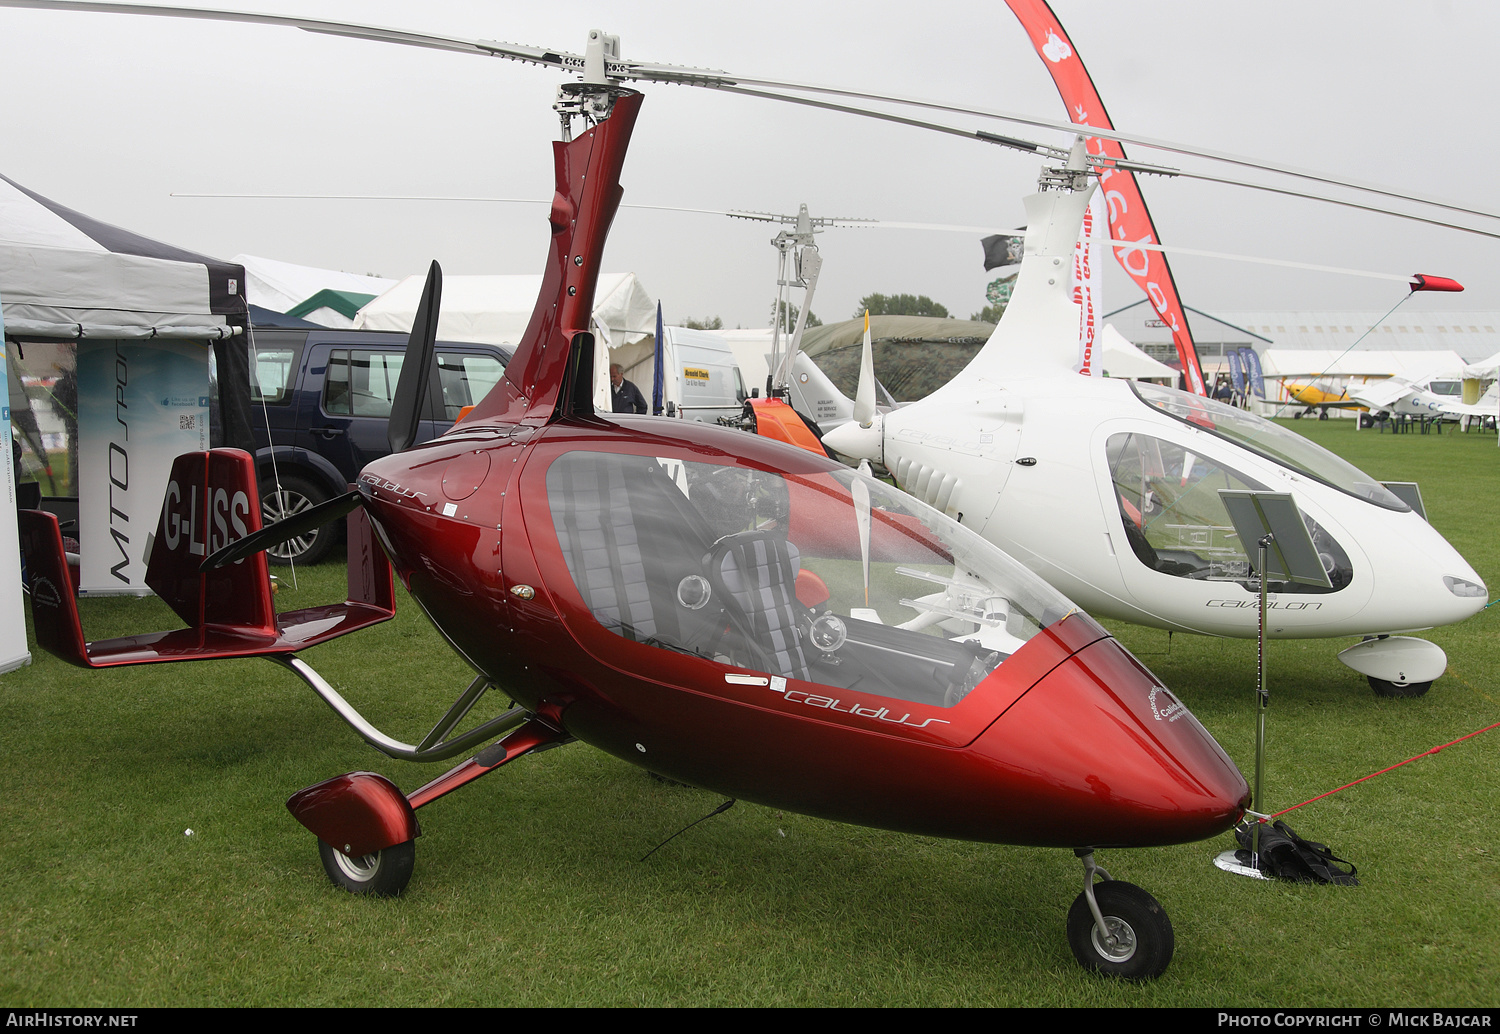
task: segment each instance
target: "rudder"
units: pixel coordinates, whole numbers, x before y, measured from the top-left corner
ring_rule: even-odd
[[[204,558],[218,549],[261,528],[253,458],[243,450],[217,449],[209,451],[183,454],[174,461],[147,566],[146,583],[189,627],[222,626],[253,635],[276,636],[277,630],[266,559],[262,552],[202,574],[199,569]]]

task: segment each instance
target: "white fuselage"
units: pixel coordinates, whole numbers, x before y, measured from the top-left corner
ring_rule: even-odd
[[[1064,375],[1018,379],[1001,386],[984,380],[951,385],[935,396],[885,415],[884,461],[905,490],[943,509],[1016,557],[1089,612],[1169,629],[1247,638],[1257,635],[1258,594],[1241,579],[1164,573],[1146,565],[1132,545],[1108,453],[1110,442],[1132,434],[1194,457],[1200,471],[1210,464],[1235,472],[1273,491],[1291,492],[1300,510],[1344,549],[1351,574],[1346,585],[1330,593],[1282,592],[1269,596],[1267,634],[1288,639],[1396,632],[1453,623],[1481,610],[1486,598],[1455,596],[1444,576],[1481,584],[1480,578],[1444,538],[1415,512],[1400,512],[1363,500],[1145,405],[1124,381]],[[1227,517],[1222,522],[1178,523],[1175,532],[1185,555],[1199,542],[1224,541]]]
[[[825,435],[824,443],[847,456],[883,462],[904,489],[981,533],[1092,613],[1177,630],[1246,638],[1257,635],[1259,601],[1246,570],[1246,557],[1217,493],[1224,488],[1290,492],[1305,519],[1335,589],[1273,592],[1268,599],[1267,634],[1287,638],[1381,634],[1453,623],[1481,610],[1488,597],[1480,578],[1436,530],[1362,473],[1292,433],[1248,414],[1159,388],[1138,389],[1157,403],[1149,406],[1129,382],[1076,374],[1078,308],[1071,300],[1067,268],[1089,191],[1041,193],[1026,199],[1029,228],[1015,293],[992,337],[959,376],[925,399]],[[1294,467],[1268,454],[1300,456]],[[1196,423],[1170,413],[1193,413]]]

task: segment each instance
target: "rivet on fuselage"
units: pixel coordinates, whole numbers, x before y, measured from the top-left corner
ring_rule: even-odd
[[[646,753],[646,749],[642,743],[636,743],[635,746],[639,753]]]

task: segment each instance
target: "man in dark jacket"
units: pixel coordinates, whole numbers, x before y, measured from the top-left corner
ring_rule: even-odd
[[[646,401],[636,385],[623,377],[623,371],[620,364],[610,364],[609,371],[611,385],[612,413],[627,413],[644,414],[648,411]]]

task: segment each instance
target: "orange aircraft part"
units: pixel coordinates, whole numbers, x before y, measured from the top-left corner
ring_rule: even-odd
[[[820,456],[827,455],[821,443],[795,411],[780,399],[755,399],[749,401],[755,415],[757,433],[768,438],[794,445]]]

